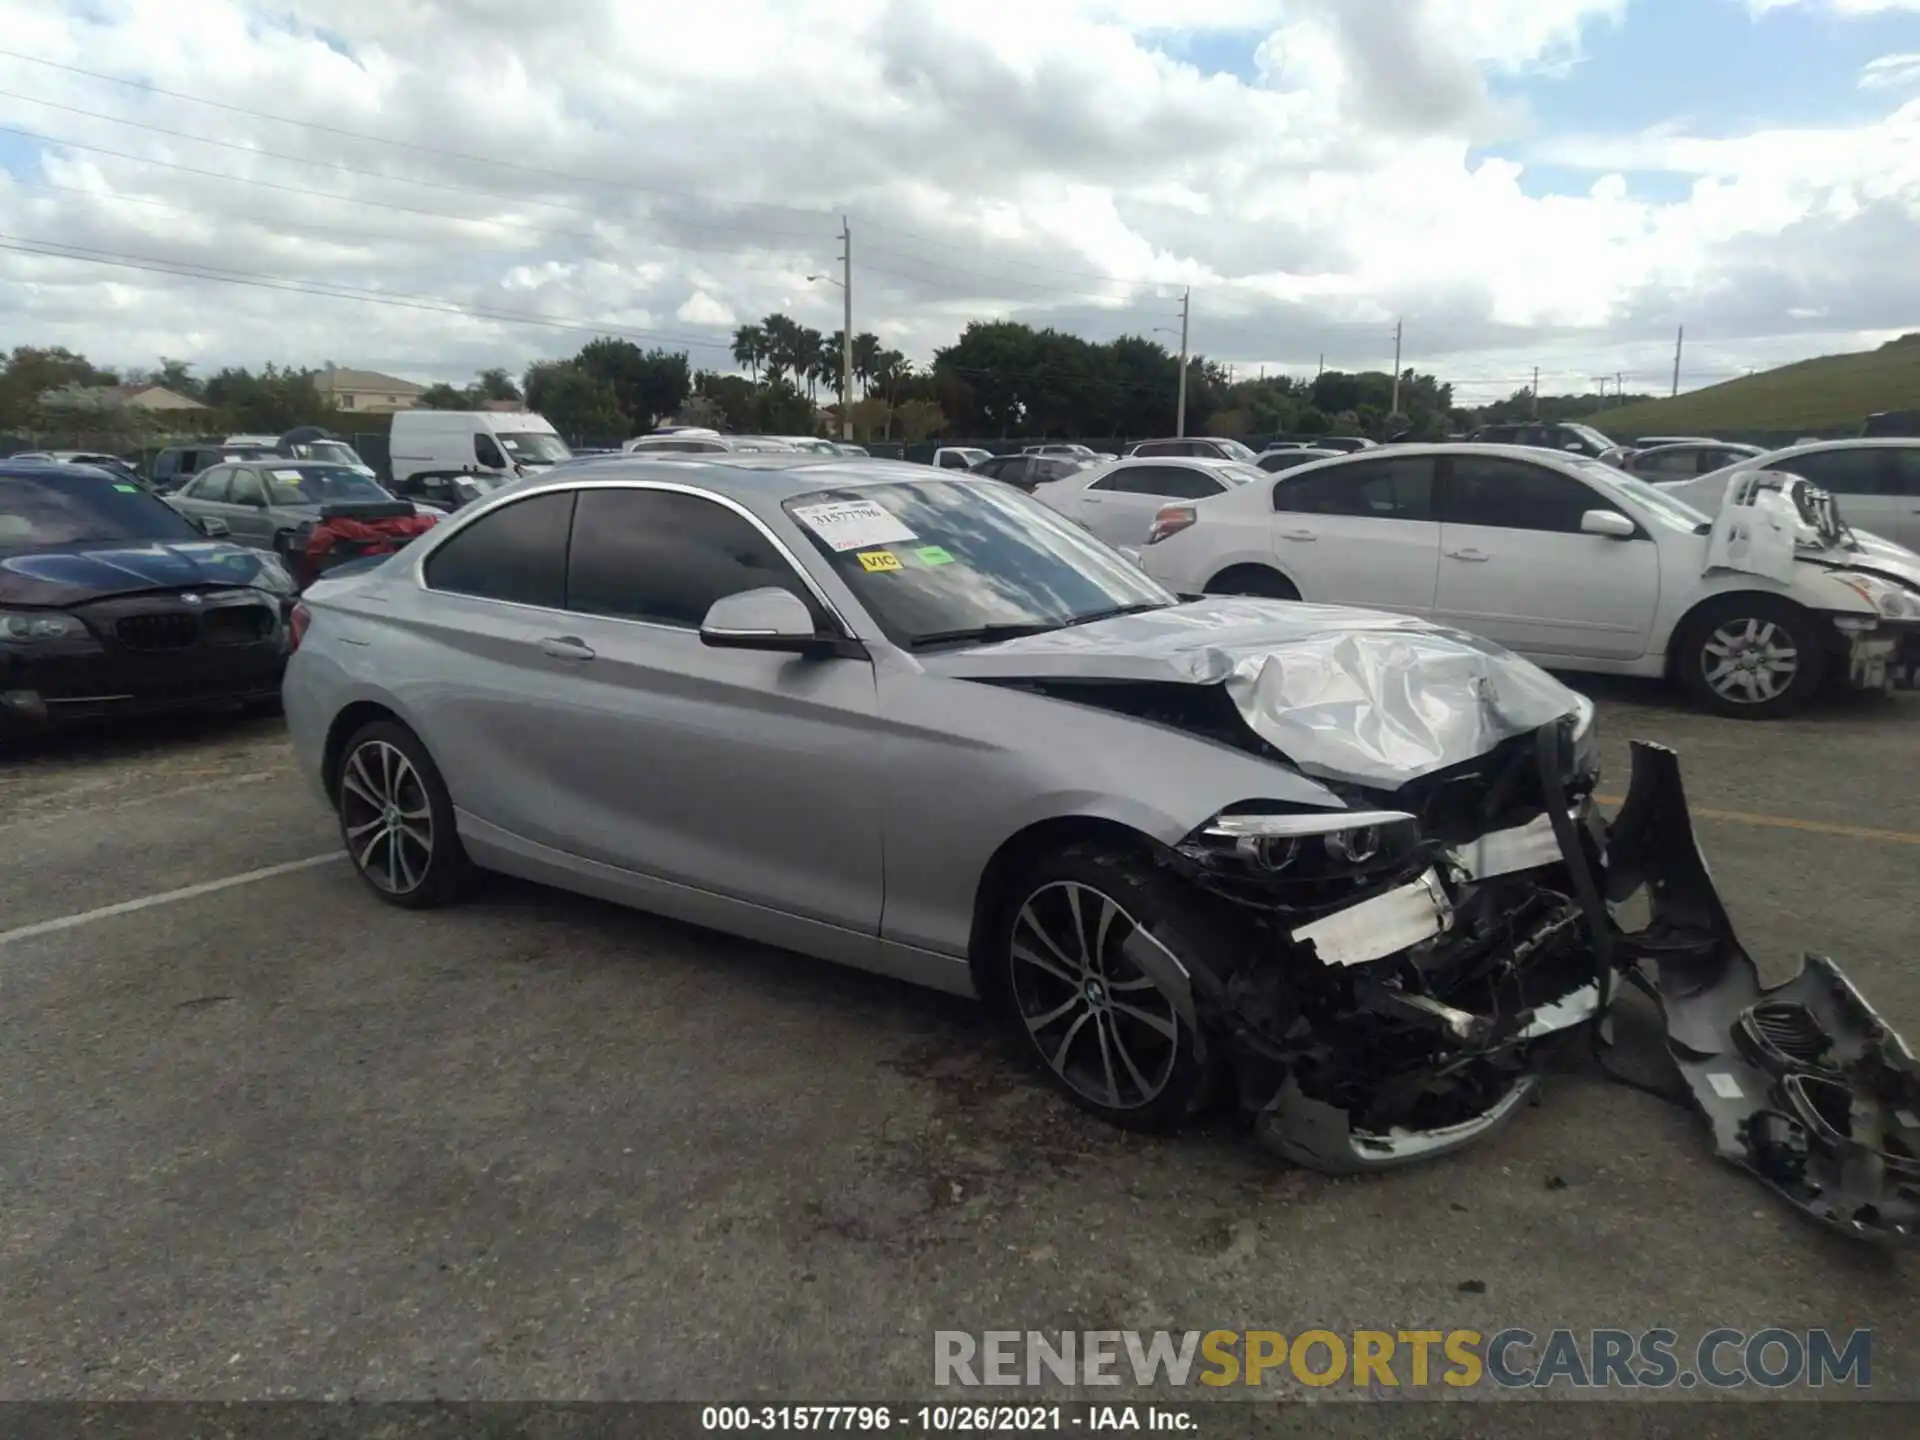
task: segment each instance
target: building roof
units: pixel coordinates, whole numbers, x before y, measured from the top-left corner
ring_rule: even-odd
[[[315,378],[315,385],[323,391],[377,392],[401,395],[420,395],[426,388],[414,382],[374,371],[334,367],[322,371]]]

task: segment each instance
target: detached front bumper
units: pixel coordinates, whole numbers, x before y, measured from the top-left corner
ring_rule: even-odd
[[[1629,795],[1612,825],[1568,799],[1552,776],[1565,774],[1565,733],[1542,732],[1539,753],[1550,809],[1538,821],[1449,852],[1444,869],[1290,933],[1345,984],[1350,1005],[1325,1034],[1284,1050],[1229,1022],[1224,1037],[1258,1138],[1292,1162],[1338,1174],[1387,1169],[1444,1156],[1481,1140],[1519,1112],[1536,1088],[1537,1051],[1545,1043],[1591,1026],[1628,978],[1656,998],[1664,1014],[1670,1055],[1712,1131],[1719,1156],[1748,1170],[1802,1211],[1845,1234],[1889,1242],[1920,1239],[1920,1069],[1909,1050],[1829,959],[1809,956],[1796,978],[1768,990],[1736,937],[1700,854],[1673,752],[1636,741]],[[1536,881],[1538,896],[1513,911],[1510,937],[1494,964],[1456,995],[1402,986],[1411,956],[1439,957],[1426,973],[1439,981],[1455,955],[1457,904],[1475,885]],[[1315,1065],[1321,1060],[1378,1064],[1372,1093],[1338,1104]],[[1651,918],[1641,931],[1620,929],[1614,907],[1645,889]],[[1214,1006],[1248,1004],[1247,996],[1215,996]]]

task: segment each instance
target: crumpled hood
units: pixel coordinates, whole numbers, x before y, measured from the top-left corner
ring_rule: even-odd
[[[1920,555],[1875,535],[1846,527],[1838,504],[1804,479],[1787,473],[1774,474],[1782,488],[1757,490],[1744,504],[1724,503],[1714,517],[1703,574],[1721,568],[1764,576],[1791,585],[1796,565],[1871,571],[1920,590]],[[1836,524],[1825,531],[1806,519],[1822,505],[1831,506]]]
[[[1259,599],[1208,598],[1175,607],[922,658],[928,670],[958,679],[1127,682],[1224,686],[1246,724],[1308,774],[1388,790],[1484,754],[1506,740],[1583,709],[1581,697],[1529,662],[1481,638],[1412,618],[1378,612]]]
[[[288,583],[266,569],[263,555],[241,546],[217,541],[202,541],[101,547],[77,546],[0,556],[0,605],[71,606],[110,596],[183,587],[253,585],[279,594],[288,590]]]

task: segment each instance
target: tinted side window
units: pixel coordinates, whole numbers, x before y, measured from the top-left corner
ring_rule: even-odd
[[[1472,456],[1449,457],[1450,473],[1442,491],[1441,518],[1445,523],[1561,533],[1579,533],[1581,516],[1588,510],[1613,508],[1603,497],[1580,482],[1544,467],[1514,460]]]
[[[1276,511],[1402,520],[1428,521],[1433,518],[1434,461],[1428,457],[1407,457],[1344,463],[1330,470],[1281,479],[1274,488],[1273,503]]]
[[[1835,495],[1865,496],[1892,493],[1890,482],[1892,475],[1888,452],[1883,448],[1864,447],[1813,452],[1776,463],[1770,468],[1796,474]]]
[[[818,604],[791,565],[754,525],[720,504],[696,496],[654,490],[594,489],[581,494],[575,519],[567,579],[569,610],[697,629],[716,600],[748,590],[777,585],[800,597],[821,624]]]
[[[225,467],[215,467],[202,472],[185,486],[185,493],[191,499],[204,501],[223,502],[227,499],[232,471]]]
[[[228,498],[230,503],[266,508],[267,500],[265,490],[257,471],[246,469],[233,471],[233,479]]]
[[[504,506],[469,525],[436,549],[425,564],[425,582],[433,589],[555,609],[564,608],[567,548],[574,504],[573,491],[541,495]]]
[[[506,463],[505,456],[491,436],[477,433],[474,437],[474,451],[477,463],[494,468],[503,468]]]
[[[1892,451],[1896,485],[1895,492],[1906,497],[1920,497],[1920,447],[1900,447]]]
[[[1687,478],[1700,473],[1701,453],[1689,449],[1650,454],[1637,458],[1632,464],[1634,473],[1660,480]]]

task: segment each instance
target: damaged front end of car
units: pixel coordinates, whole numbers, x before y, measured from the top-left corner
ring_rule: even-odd
[[[1764,990],[1706,874],[1671,751],[1636,742],[1632,789],[1611,825],[1593,800],[1598,768],[1573,717],[1511,740],[1475,763],[1424,778],[1369,809],[1327,813],[1222,813],[1174,848],[1165,862],[1222,900],[1248,928],[1247,962],[1223,974],[1189,972],[1143,930],[1128,955],[1189,1010],[1193,1028],[1217,1045],[1255,1135],[1290,1161],[1331,1173],[1365,1173],[1435,1158],[1480,1140],[1521,1109],[1536,1088],[1543,1047],[1576,1032],[1589,1034],[1628,982],[1656,998],[1666,1017],[1670,1052],[1726,1159],[1745,1167],[1806,1213],[1851,1235],[1891,1241],[1920,1237],[1920,1074],[1909,1052],[1829,961],[1812,958],[1790,983]],[[1620,928],[1616,907],[1645,889],[1650,922],[1638,931]]]

